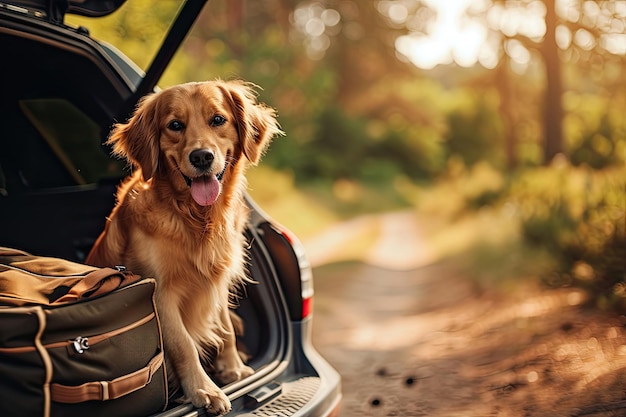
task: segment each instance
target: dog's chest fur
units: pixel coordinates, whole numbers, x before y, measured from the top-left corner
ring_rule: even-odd
[[[126,211],[135,217],[130,224],[142,232],[129,235],[139,236],[144,242],[131,242],[130,248],[138,253],[129,254],[129,259],[139,260],[142,264],[133,266],[140,269],[139,273],[161,276],[175,276],[177,283],[169,282],[161,284],[185,287],[188,291],[208,289],[204,287],[224,286],[228,288],[244,279],[244,243],[243,228],[247,214],[241,196],[232,193],[230,199],[221,199],[216,205],[209,207],[194,207],[191,198],[186,199],[166,198],[158,192],[158,184],[148,184],[136,179],[132,179],[120,189],[121,210],[116,216],[124,217]],[[184,250],[166,254],[158,252],[158,247],[168,247],[157,243],[162,240],[177,242]],[[175,255],[181,259],[173,259]],[[177,270],[169,270],[173,266]],[[162,221],[165,217],[169,221]]]
[[[157,279],[157,295],[162,292],[168,294],[168,299],[175,299],[188,332],[192,335],[200,350],[204,346],[220,346],[223,332],[218,318],[221,310],[227,309],[230,291],[245,280],[245,257],[243,228],[249,211],[244,207],[242,195],[231,193],[212,207],[193,207],[193,201],[177,200],[173,198],[164,199],[155,189],[156,183],[144,183],[137,174],[120,188],[118,198],[120,204],[113,220],[127,219],[117,227],[132,227],[135,231],[125,234],[134,240],[128,242],[128,249],[124,255],[130,269],[144,276],[151,276]],[[161,248],[172,247],[164,242],[175,242],[180,250],[164,253]],[[206,317],[201,321],[187,320],[190,317]],[[160,302],[159,308],[172,308],[167,306]],[[241,198],[234,202],[232,198]]]

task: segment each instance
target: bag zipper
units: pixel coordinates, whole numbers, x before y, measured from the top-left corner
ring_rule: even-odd
[[[48,349],[62,347],[67,347],[70,354],[82,354],[92,346],[103,341],[115,336],[137,328],[150,321],[156,316],[155,312],[151,312],[150,314],[143,318],[126,326],[102,334],[85,337],[79,336],[71,340],[49,343],[42,346],[47,350]],[[20,347],[0,348],[0,353],[13,354],[32,352],[36,350],[36,346],[24,346]]]

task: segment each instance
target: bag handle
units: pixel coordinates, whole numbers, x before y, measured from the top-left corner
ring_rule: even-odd
[[[162,350],[149,362],[147,366],[132,373],[117,378],[111,381],[98,381],[90,382],[77,386],[71,386],[54,383],[50,385],[51,399],[56,402],[71,404],[79,403],[92,400],[103,401],[113,400],[121,397],[143,388],[149,384],[153,376],[162,365],[164,356]]]
[[[53,302],[51,305],[62,304],[77,301],[84,298],[88,298],[106,294],[111,292],[139,278],[131,273],[125,273],[123,270],[106,267],[91,272],[86,275],[64,295]]]

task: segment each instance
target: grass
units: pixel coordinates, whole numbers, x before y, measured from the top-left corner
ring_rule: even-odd
[[[517,217],[513,207],[507,204],[492,206],[486,206],[477,211],[472,211],[453,217],[440,216],[433,221],[432,214],[426,216],[418,213],[418,223],[428,225],[424,237],[437,259],[454,262],[479,288],[504,291],[513,291],[520,282],[538,284],[545,279],[546,272],[554,269],[554,261],[546,251],[530,247],[523,242]]]
[[[395,183],[390,185],[382,184],[368,186],[347,180],[310,182],[303,186],[297,185],[293,173],[286,171],[279,171],[262,165],[253,168],[248,172],[249,193],[270,216],[302,238],[312,237],[331,226],[358,216],[397,210],[411,206],[411,202],[398,190],[399,186]]]
[[[253,169],[249,176],[251,195],[272,217],[298,235],[306,243],[316,242],[322,248],[325,263],[363,260],[381,235],[377,214],[399,210],[413,210],[425,244],[432,252],[433,261],[446,260],[454,262],[480,287],[511,291],[519,281],[539,283],[554,266],[553,261],[546,252],[524,245],[521,234],[519,209],[514,202],[488,201],[475,208],[476,201],[483,201],[481,196],[496,192],[504,181],[487,168],[466,172],[457,172],[444,180],[428,186],[419,186],[402,177],[387,186],[367,186],[346,181],[338,181],[333,184],[315,184],[304,187],[296,186],[295,178],[289,172],[278,172],[262,166]],[[351,218],[353,224],[344,230],[340,228]],[[334,230],[338,230],[339,238],[329,235]]]
[[[250,170],[248,175],[249,185],[249,193],[260,206],[275,220],[289,229],[302,239],[313,235],[327,227],[338,222],[340,218],[333,211],[329,202],[318,198],[313,194],[296,188],[294,176],[288,172],[279,172],[263,166],[259,166]]]

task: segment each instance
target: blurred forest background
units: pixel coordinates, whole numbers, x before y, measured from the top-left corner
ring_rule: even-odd
[[[286,137],[276,139],[261,165],[251,172],[251,194],[269,213],[304,238],[330,224],[360,214],[411,208],[424,226],[424,235],[451,256],[461,253],[478,280],[504,281],[532,275],[551,286],[578,285],[590,290],[598,307],[626,309],[626,75],[626,1],[569,0],[307,0],[209,1],[193,30],[159,84],[163,87],[186,81],[241,78],[262,86],[259,99],[276,108]],[[95,37],[112,43],[146,70],[180,3],[172,1],[131,0],[115,14],[97,20],[68,17],[68,23],[87,26]]]

